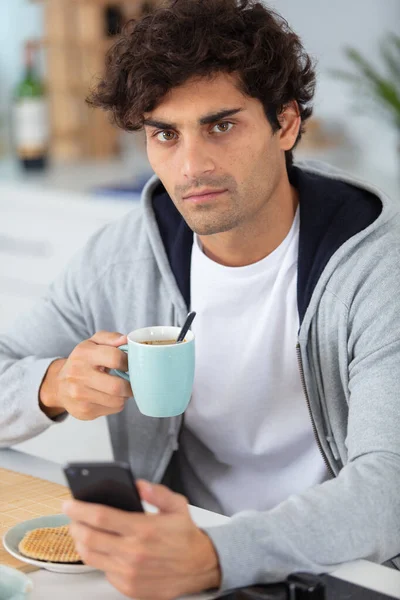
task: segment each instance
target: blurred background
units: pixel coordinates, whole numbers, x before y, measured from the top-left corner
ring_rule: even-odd
[[[141,134],[127,134],[114,129],[101,111],[88,109],[83,102],[88,90],[102,72],[105,51],[116,39],[123,22],[150,10],[159,0],[0,0],[0,176],[2,180],[24,180],[29,173],[32,182],[80,192],[129,193],[135,185],[140,186],[149,173]],[[298,158],[308,157],[326,160],[355,174],[368,178],[392,195],[397,191],[399,159],[400,103],[400,6],[399,0],[312,0],[270,0],[270,4],[288,20],[289,24],[302,38],[305,48],[317,62],[318,80],[314,117],[296,154]],[[33,110],[32,96],[43,105]],[[27,81],[28,64],[35,81]]]
[[[116,39],[125,20],[151,10],[158,0],[0,0],[0,334],[7,329],[22,311],[28,310],[73,254],[97,228],[132,209],[137,210],[140,190],[151,172],[146,158],[142,134],[126,134],[112,127],[103,112],[90,110],[83,102],[90,86],[102,72],[105,52]],[[317,61],[318,82],[314,115],[294,157],[323,160],[376,185],[395,198],[399,196],[400,162],[400,0],[272,0],[268,4],[281,13],[300,36],[308,53]],[[101,419],[91,423],[81,423],[69,419],[66,423],[21,446],[32,453],[48,457],[49,447],[54,460],[110,457],[110,449],[105,426]],[[70,445],[61,443],[61,427],[82,437],[85,445]]]

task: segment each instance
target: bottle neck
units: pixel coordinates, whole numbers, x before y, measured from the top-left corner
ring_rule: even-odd
[[[31,66],[26,66],[24,76],[25,80],[31,80],[35,79],[35,71],[33,67]]]
[[[25,46],[24,58],[25,74],[25,79],[34,79],[36,74],[35,67],[35,63],[34,48],[31,43],[27,42]]]

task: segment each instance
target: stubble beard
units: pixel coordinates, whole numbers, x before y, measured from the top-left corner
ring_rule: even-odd
[[[191,230],[198,235],[205,236],[226,232],[238,227],[242,220],[239,213],[238,207],[235,201],[228,210],[218,211],[218,208],[212,205],[194,206],[192,210],[182,210],[177,206],[187,224]]]
[[[237,187],[237,181],[230,175],[226,175],[217,178],[199,177],[196,181],[186,185],[177,185],[174,190],[175,194],[174,204],[190,228],[198,235],[211,235],[228,231],[236,227],[241,221],[240,209],[241,203]],[[218,199],[209,203],[193,205],[187,204],[183,198],[189,190],[204,188],[210,188],[218,189],[226,189],[227,199],[223,202],[229,204],[221,207]]]

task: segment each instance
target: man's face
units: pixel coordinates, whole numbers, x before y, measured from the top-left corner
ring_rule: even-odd
[[[154,110],[144,115],[148,157],[153,170],[159,177],[177,208],[191,229],[200,235],[215,234],[257,224],[286,170],[280,132],[274,134],[259,100],[246,96],[237,89],[235,77],[227,74],[219,74],[212,78],[199,78],[190,80],[183,85],[171,90]]]

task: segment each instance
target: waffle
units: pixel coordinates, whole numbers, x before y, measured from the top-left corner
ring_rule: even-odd
[[[68,525],[49,528],[40,528],[29,531],[20,542],[18,548],[21,554],[30,558],[46,561],[61,563],[74,563],[81,562],[81,558],[75,549],[75,545],[73,539],[70,535]]]

